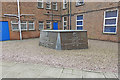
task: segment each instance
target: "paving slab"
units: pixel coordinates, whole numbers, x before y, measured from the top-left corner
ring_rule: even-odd
[[[1,77],[5,78],[17,78],[20,73],[21,72],[14,71],[10,71],[12,72],[9,72]]]
[[[100,73],[88,72],[83,71],[83,78],[104,78],[106,77],[102,74],[104,73]]]
[[[67,73],[62,73],[60,76],[60,78],[83,78],[81,76],[77,75],[75,75]]]
[[[82,77],[82,71],[81,70],[73,69],[72,74],[74,75],[78,75]]]
[[[83,78],[83,80],[108,80],[110,79],[102,78]]]
[[[119,73],[114,73],[117,78],[119,77],[118,74]]]
[[[33,69],[37,69],[41,71],[42,70],[46,69],[48,66],[47,65],[39,64],[35,64],[31,67],[28,68]]]
[[[57,79],[60,80],[84,80],[81,78],[59,78],[61,79]]]
[[[0,80],[2,77],[2,66],[0,66]]]
[[[117,78],[114,73],[104,73],[106,79],[107,78]]]
[[[17,76],[15,77],[22,78],[36,78],[40,75],[41,71],[36,69],[37,70],[32,70],[26,69],[28,70],[25,70],[22,72]]]
[[[2,66],[10,66],[8,67],[13,66],[17,64],[17,62],[2,62],[2,64],[1,62]]]
[[[63,73],[67,73],[72,74],[72,69],[70,69],[64,68],[63,71]]]
[[[60,68],[55,68],[49,67],[43,71],[40,75],[40,76],[37,77],[40,78],[59,78],[61,73],[62,73],[62,70],[64,69]]]

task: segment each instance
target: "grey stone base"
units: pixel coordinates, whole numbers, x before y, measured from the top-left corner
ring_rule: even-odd
[[[83,30],[84,31],[76,30],[66,30],[68,31],[64,30],[44,30],[40,32],[40,41],[39,45],[42,46],[54,49],[61,50],[65,50],[80,49],[84,49],[88,48],[88,44],[87,31]]]

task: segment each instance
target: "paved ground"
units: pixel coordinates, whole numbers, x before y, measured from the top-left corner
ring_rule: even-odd
[[[67,50],[59,51],[47,48],[40,46],[39,45],[39,39],[28,39],[30,40],[17,41],[13,41],[3,42],[2,45],[2,56],[1,56],[4,61],[20,62],[25,63],[36,63],[46,65],[50,65],[51,67],[66,68],[83,70],[89,71],[100,72],[104,72],[117,73],[118,67],[117,69],[118,57],[118,44],[113,42],[100,41],[96,40],[89,40],[89,49],[71,50]]]
[[[0,67],[2,66],[2,74],[2,78],[105,78],[103,79],[108,80],[107,78],[117,78],[117,74],[111,73],[104,73],[100,72],[102,73],[90,72],[76,69],[62,68],[51,67],[47,65],[35,64],[18,63],[13,62],[2,62],[2,65],[1,64]],[[110,79],[112,80],[114,79]]]

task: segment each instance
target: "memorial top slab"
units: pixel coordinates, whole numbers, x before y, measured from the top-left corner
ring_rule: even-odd
[[[41,30],[44,32],[84,32],[88,30],[86,30]]]

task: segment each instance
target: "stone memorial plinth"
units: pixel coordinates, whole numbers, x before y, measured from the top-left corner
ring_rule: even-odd
[[[42,30],[40,33],[40,40],[39,45],[42,46],[54,49],[61,50],[65,50],[80,49],[84,49],[88,48],[88,44],[87,31],[85,30]]]

